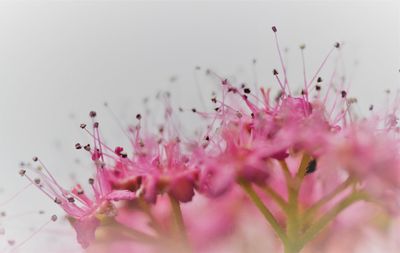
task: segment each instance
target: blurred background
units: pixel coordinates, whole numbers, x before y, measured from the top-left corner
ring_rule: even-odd
[[[385,104],[385,90],[397,91],[400,83],[400,13],[397,1],[224,1],[159,1],[31,1],[0,1],[0,157],[1,165],[0,188],[0,203],[4,202],[28,183],[18,175],[20,161],[29,161],[33,155],[39,156],[66,188],[82,177],[84,181],[90,173],[88,159],[73,148],[76,142],[86,142],[90,139],[79,129],[79,124],[88,120],[88,111],[98,110],[103,136],[115,145],[127,142],[111,112],[102,105],[107,102],[115,115],[124,125],[135,121],[135,114],[143,111],[142,100],[146,97],[153,98],[159,90],[171,90],[175,104],[186,108],[201,106],[201,97],[208,99],[210,93],[220,83],[204,74],[205,69],[211,69],[220,75],[239,82],[246,82],[270,87],[276,85],[270,70],[280,66],[271,26],[277,26],[282,48],[287,48],[286,58],[291,86],[302,85],[302,75],[299,45],[305,42],[307,74],[311,77],[336,40],[344,44],[341,53],[341,68],[351,84],[350,94],[358,98],[357,111],[365,114],[370,104]],[[0,235],[0,244],[6,247],[8,239],[19,241],[30,235],[34,229],[46,222],[53,213],[62,214],[58,207],[32,186],[8,203],[0,205],[0,211],[6,212],[6,217],[0,218],[0,225],[6,229],[5,235]],[[63,241],[67,252],[79,252],[69,226],[61,221],[47,227],[24,246],[21,252],[37,252],[46,248],[47,252],[56,252]],[[44,210],[46,215],[37,215],[38,210]],[[327,63],[328,73],[333,67]]]

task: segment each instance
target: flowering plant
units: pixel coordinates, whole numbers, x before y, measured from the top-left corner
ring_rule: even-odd
[[[165,105],[164,124],[154,132],[144,126],[145,116],[137,115],[137,123],[126,131],[132,151],[120,146],[112,147],[104,143],[101,137],[95,111],[90,113],[91,126],[82,123],[81,128],[93,138],[93,144],[82,145],[77,143],[75,147],[87,151],[95,167],[94,177],[88,180],[88,189],[78,184],[71,190],[64,189],[41,161],[35,156],[33,160],[41,165],[39,169],[27,166],[36,176],[31,176],[25,167],[19,172],[64,210],[77,235],[78,242],[90,252],[121,250],[128,252],[225,252],[236,252],[228,238],[244,241],[245,236],[239,237],[244,216],[253,216],[252,225],[263,217],[270,226],[285,253],[296,253],[305,250],[312,251],[318,249],[316,243],[323,234],[329,233],[328,226],[334,221],[340,219],[342,211],[359,203],[369,206],[362,211],[365,216],[377,206],[388,217],[397,213],[398,207],[397,197],[400,179],[400,164],[397,131],[396,106],[380,114],[371,113],[369,118],[357,119],[352,111],[352,107],[356,100],[348,95],[349,91],[344,80],[337,80],[336,69],[327,82],[318,76],[324,64],[335,50],[340,50],[340,44],[336,43],[315,74],[309,80],[304,73],[304,85],[298,92],[290,88],[285,66],[276,36],[282,75],[275,68],[273,72],[280,89],[278,95],[271,100],[271,89],[260,87],[253,91],[245,84],[237,86],[211,71],[207,72],[220,80],[220,95],[213,94],[211,101],[215,106],[213,111],[191,110],[208,124],[201,134],[190,137],[182,135],[174,117],[174,111],[169,93],[161,93],[158,97]],[[261,252],[256,241],[250,241],[246,252]],[[345,225],[360,226],[365,220],[355,220]],[[256,231],[270,238],[269,233],[260,229]],[[336,230],[344,229],[341,223],[335,225]],[[277,29],[273,27],[273,32],[277,37]],[[255,208],[263,215],[258,217]]]

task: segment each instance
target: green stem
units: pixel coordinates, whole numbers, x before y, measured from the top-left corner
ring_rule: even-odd
[[[308,223],[313,215],[323,206],[336,197],[341,193],[344,191],[355,182],[354,178],[350,177],[338,186],[331,192],[312,205],[303,215],[303,219],[305,223]]]
[[[304,245],[310,241],[317,235],[331,222],[337,217],[337,215],[351,205],[358,201],[363,200],[367,200],[367,197],[368,198],[366,194],[362,192],[353,192],[353,193],[346,197],[338,203],[317,221],[312,225],[310,227],[305,233],[301,239],[301,244]]]
[[[260,198],[249,183],[239,183],[240,185],[247,194],[252,201],[263,215],[272,227],[275,232],[285,245],[288,244],[288,239],[284,231],[276,219],[271,212],[264,204]]]
[[[284,172],[286,178],[288,194],[288,202],[287,223],[286,228],[288,237],[290,241],[295,241],[299,237],[300,227],[301,226],[299,216],[299,209],[298,198],[301,186],[309,161],[311,157],[306,154],[304,154],[295,177],[291,176],[289,168],[285,161],[280,161],[281,166]]]
[[[186,249],[186,252],[191,252],[187,235],[187,233],[182,213],[179,201],[174,198],[173,196],[169,195],[169,197],[172,209],[172,213],[173,213],[177,230],[177,232],[185,249]]]
[[[308,165],[311,159],[311,156],[307,154],[304,154],[302,159],[298,170],[296,176],[296,182],[298,186],[299,188],[304,178],[305,177]]]
[[[285,212],[288,212],[288,203],[275,191],[270,187],[266,185],[267,186],[263,186],[263,189],[266,195],[268,195],[271,199],[275,201],[277,205],[281,207]]]

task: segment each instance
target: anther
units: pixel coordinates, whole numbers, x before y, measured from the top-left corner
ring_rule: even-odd
[[[91,118],[95,118],[97,114],[95,111],[90,111],[89,115]]]
[[[369,111],[372,111],[374,108],[374,106],[372,105],[369,106]]]
[[[305,44],[302,44],[299,46],[301,50],[304,50],[306,46]]]
[[[55,222],[56,220],[57,222],[58,217],[56,215],[52,215],[51,217],[51,221]]]
[[[228,81],[229,80],[226,79],[222,80],[222,85],[227,85]]]
[[[60,204],[63,202],[58,198],[56,197],[54,200],[54,201],[56,204]]]
[[[93,178],[89,178],[88,181],[89,184],[92,185],[94,184],[94,179]]]
[[[275,34],[277,31],[277,30],[276,26],[272,26],[272,30]]]
[[[278,71],[275,69],[273,69],[273,75],[278,75]]]
[[[40,178],[35,178],[34,180],[35,184],[39,185],[41,182]]]
[[[321,86],[320,85],[316,85],[315,87],[317,91],[320,91],[321,90]]]
[[[217,103],[217,99],[214,97],[210,100],[214,103]]]
[[[76,143],[75,146],[75,148],[79,150],[79,149],[83,148],[82,147],[80,143]]]
[[[142,117],[141,114],[137,114],[136,117],[137,120],[141,120]]]
[[[84,146],[84,148],[86,151],[90,151],[91,149],[90,144],[88,144]]]
[[[26,174],[26,170],[25,169],[21,169],[19,172],[20,177],[21,176],[24,176]]]
[[[31,159],[35,162],[37,162],[38,161],[38,157],[35,156]]]
[[[338,42],[337,41],[334,45],[335,48],[340,48],[340,43]]]
[[[192,112],[195,113],[198,111],[194,108],[192,108]]]
[[[99,122],[94,122],[93,125],[94,128],[98,128],[99,126]]]
[[[318,77],[317,82],[320,83],[322,82],[322,78],[320,77]]]
[[[67,201],[68,199],[68,202],[73,203],[75,202],[75,199],[72,197],[68,197]]]
[[[343,90],[342,92],[341,90],[341,97],[344,98],[347,96],[347,92]]]
[[[248,94],[252,91],[248,88],[245,88],[244,91],[244,93]]]
[[[80,128],[85,129],[86,128],[86,124],[82,123],[81,125],[80,123]]]

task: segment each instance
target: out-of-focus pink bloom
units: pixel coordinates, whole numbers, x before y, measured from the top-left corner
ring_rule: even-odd
[[[95,238],[95,230],[100,224],[101,217],[111,217],[115,216],[117,211],[112,202],[123,200],[132,200],[136,198],[136,193],[126,190],[117,190],[113,189],[103,161],[103,155],[100,151],[99,147],[99,143],[95,138],[95,148],[93,152],[88,144],[85,148],[90,153],[96,167],[95,177],[88,180],[92,194],[88,195],[84,190],[80,184],[76,185],[70,192],[60,185],[42,162],[35,156],[33,160],[40,163],[39,168],[30,168],[39,176],[33,180],[23,169],[20,173],[33,183],[44,193],[63,208],[66,213],[69,217],[72,225],[76,231],[78,241],[85,249]]]
[[[347,171],[350,175],[358,179],[362,187],[376,198],[393,207],[392,210],[398,209],[399,205],[397,195],[399,191],[400,183],[400,164],[399,153],[400,151],[398,142],[394,136],[385,130],[378,130],[374,122],[367,122],[355,123],[330,138],[328,147],[323,156],[322,161],[326,170],[334,170],[338,171],[343,170]]]

